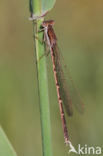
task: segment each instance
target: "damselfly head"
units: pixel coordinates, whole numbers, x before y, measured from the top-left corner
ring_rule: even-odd
[[[55,22],[53,21],[55,20],[50,20],[46,21],[43,21],[42,26],[44,27],[53,26]]]

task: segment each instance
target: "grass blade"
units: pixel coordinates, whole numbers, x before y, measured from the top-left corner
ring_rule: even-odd
[[[0,126],[0,156],[17,156],[16,153],[13,148],[7,137],[4,132],[2,128]]]
[[[31,15],[36,17],[37,16],[42,16],[52,9],[54,5],[56,0],[29,0],[29,6],[30,12],[33,14]]]
[[[50,117],[49,103],[48,86],[47,72],[46,65],[46,58],[45,56],[40,59],[41,56],[44,55],[45,51],[44,44],[39,41],[42,41],[43,39],[43,32],[39,32],[39,31],[43,18],[35,21],[35,23],[33,20],[33,27],[34,29],[36,25],[36,29],[33,35],[36,36],[34,40],[35,48],[36,52],[35,54],[37,62],[37,71],[38,85],[38,89],[40,105],[40,112],[41,126],[42,142],[42,146],[43,156],[52,156],[52,151],[51,138],[51,134]],[[32,0],[31,7],[32,10],[33,8],[33,13],[35,12],[36,14],[41,15],[42,11],[42,6],[43,0],[42,2],[39,0]],[[32,5],[33,4],[33,7]]]

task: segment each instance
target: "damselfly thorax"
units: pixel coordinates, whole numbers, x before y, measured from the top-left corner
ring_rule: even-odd
[[[43,21],[42,26],[44,29],[44,39],[47,43],[49,47],[54,48],[55,47],[57,43],[56,44],[57,39],[53,28],[54,22],[53,20],[48,20],[50,21]]]

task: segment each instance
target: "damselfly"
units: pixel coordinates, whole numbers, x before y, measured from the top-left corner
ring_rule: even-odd
[[[53,28],[54,22],[53,20],[48,20],[50,21],[43,21],[42,25],[42,29],[44,32],[44,43],[45,43],[48,48],[49,46],[49,52],[50,50],[53,65],[53,69],[56,86],[58,99],[58,100],[60,112],[62,124],[64,135],[65,143],[68,144],[69,142],[69,138],[67,126],[64,112],[63,105],[63,103],[66,109],[67,114],[70,116],[72,116],[73,112],[72,108],[72,104],[70,96],[70,93],[67,87],[62,67],[60,63],[60,59],[59,54],[57,43],[57,38]]]

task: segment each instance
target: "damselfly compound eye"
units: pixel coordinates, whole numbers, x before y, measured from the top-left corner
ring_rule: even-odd
[[[44,27],[48,27],[49,25],[53,26],[55,22],[53,21],[55,20],[50,20],[46,21],[43,21],[42,26]]]

